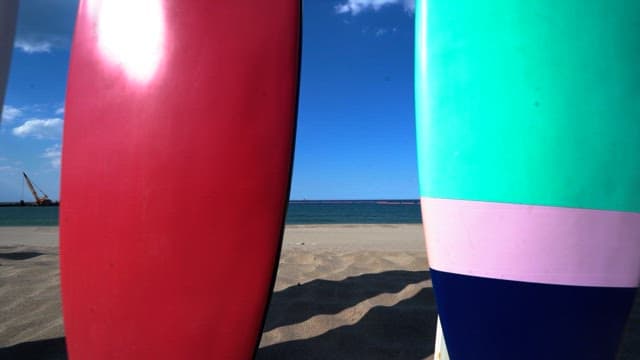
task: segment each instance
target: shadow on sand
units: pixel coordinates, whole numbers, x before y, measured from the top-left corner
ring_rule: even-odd
[[[408,271],[398,270],[372,274],[366,274],[350,277],[340,281],[320,280],[313,280],[302,285],[292,286],[273,294],[270,304],[264,329],[265,332],[279,327],[298,323],[316,315],[327,314],[336,314],[365,300],[383,293],[394,293],[398,292],[410,284],[418,283],[429,279],[429,271]]]
[[[0,359],[7,360],[67,360],[67,355],[64,336],[57,338],[21,343],[10,347],[0,348]]]
[[[261,360],[270,359],[423,359],[433,353],[435,335],[436,313],[434,294],[430,287],[421,290],[414,296],[389,307],[382,306],[374,307],[355,324],[336,328],[314,338],[279,343],[259,349],[256,358]],[[337,313],[370,298],[383,293],[396,293],[410,284],[416,283],[429,279],[428,271],[388,271],[383,273],[361,275],[340,281],[316,280],[300,286],[291,287],[274,294],[268,313],[265,332],[280,326],[298,323],[316,315]]]
[[[619,353],[618,360],[635,360],[640,359],[640,292],[636,292],[636,296],[627,325]]]
[[[258,350],[257,359],[263,360],[270,359],[404,359],[412,360],[423,359],[433,353],[434,349],[436,318],[435,303],[432,289],[428,288],[422,290],[412,298],[403,301],[391,307],[376,307],[371,310],[356,324],[337,328],[315,338],[285,342],[265,347]]]
[[[25,260],[33,258],[38,256],[43,255],[43,253],[37,252],[13,252],[9,253],[0,253],[0,259],[11,260]]]

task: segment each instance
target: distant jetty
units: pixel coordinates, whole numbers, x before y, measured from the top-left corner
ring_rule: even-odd
[[[60,202],[56,201],[46,204],[38,204],[35,202],[27,202],[21,201],[19,202],[0,202],[0,207],[46,207],[51,206],[55,207],[59,206]]]

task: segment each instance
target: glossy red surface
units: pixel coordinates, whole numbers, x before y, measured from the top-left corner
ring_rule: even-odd
[[[130,1],[81,1],[74,38],[67,91],[63,150],[60,228],[62,289],[65,331],[70,359],[250,359],[258,340],[280,248],[284,212],[288,194],[296,112],[299,59],[300,2],[296,1],[145,0],[138,8]]]

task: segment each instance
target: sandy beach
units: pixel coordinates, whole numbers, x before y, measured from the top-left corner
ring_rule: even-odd
[[[420,225],[295,225],[287,226],[277,279],[257,359],[428,359],[432,356],[435,333],[436,311]],[[66,359],[59,292],[57,227],[0,227],[0,359]],[[619,360],[640,359],[640,298],[638,298],[623,342]]]

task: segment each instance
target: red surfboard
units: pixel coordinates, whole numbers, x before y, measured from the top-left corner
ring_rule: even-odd
[[[300,34],[300,3],[296,0],[261,1],[159,0],[85,0],[80,3],[72,50],[66,104],[63,152],[60,228],[62,295],[67,345],[70,359],[246,359],[255,354],[277,265],[290,180],[298,93]]]

